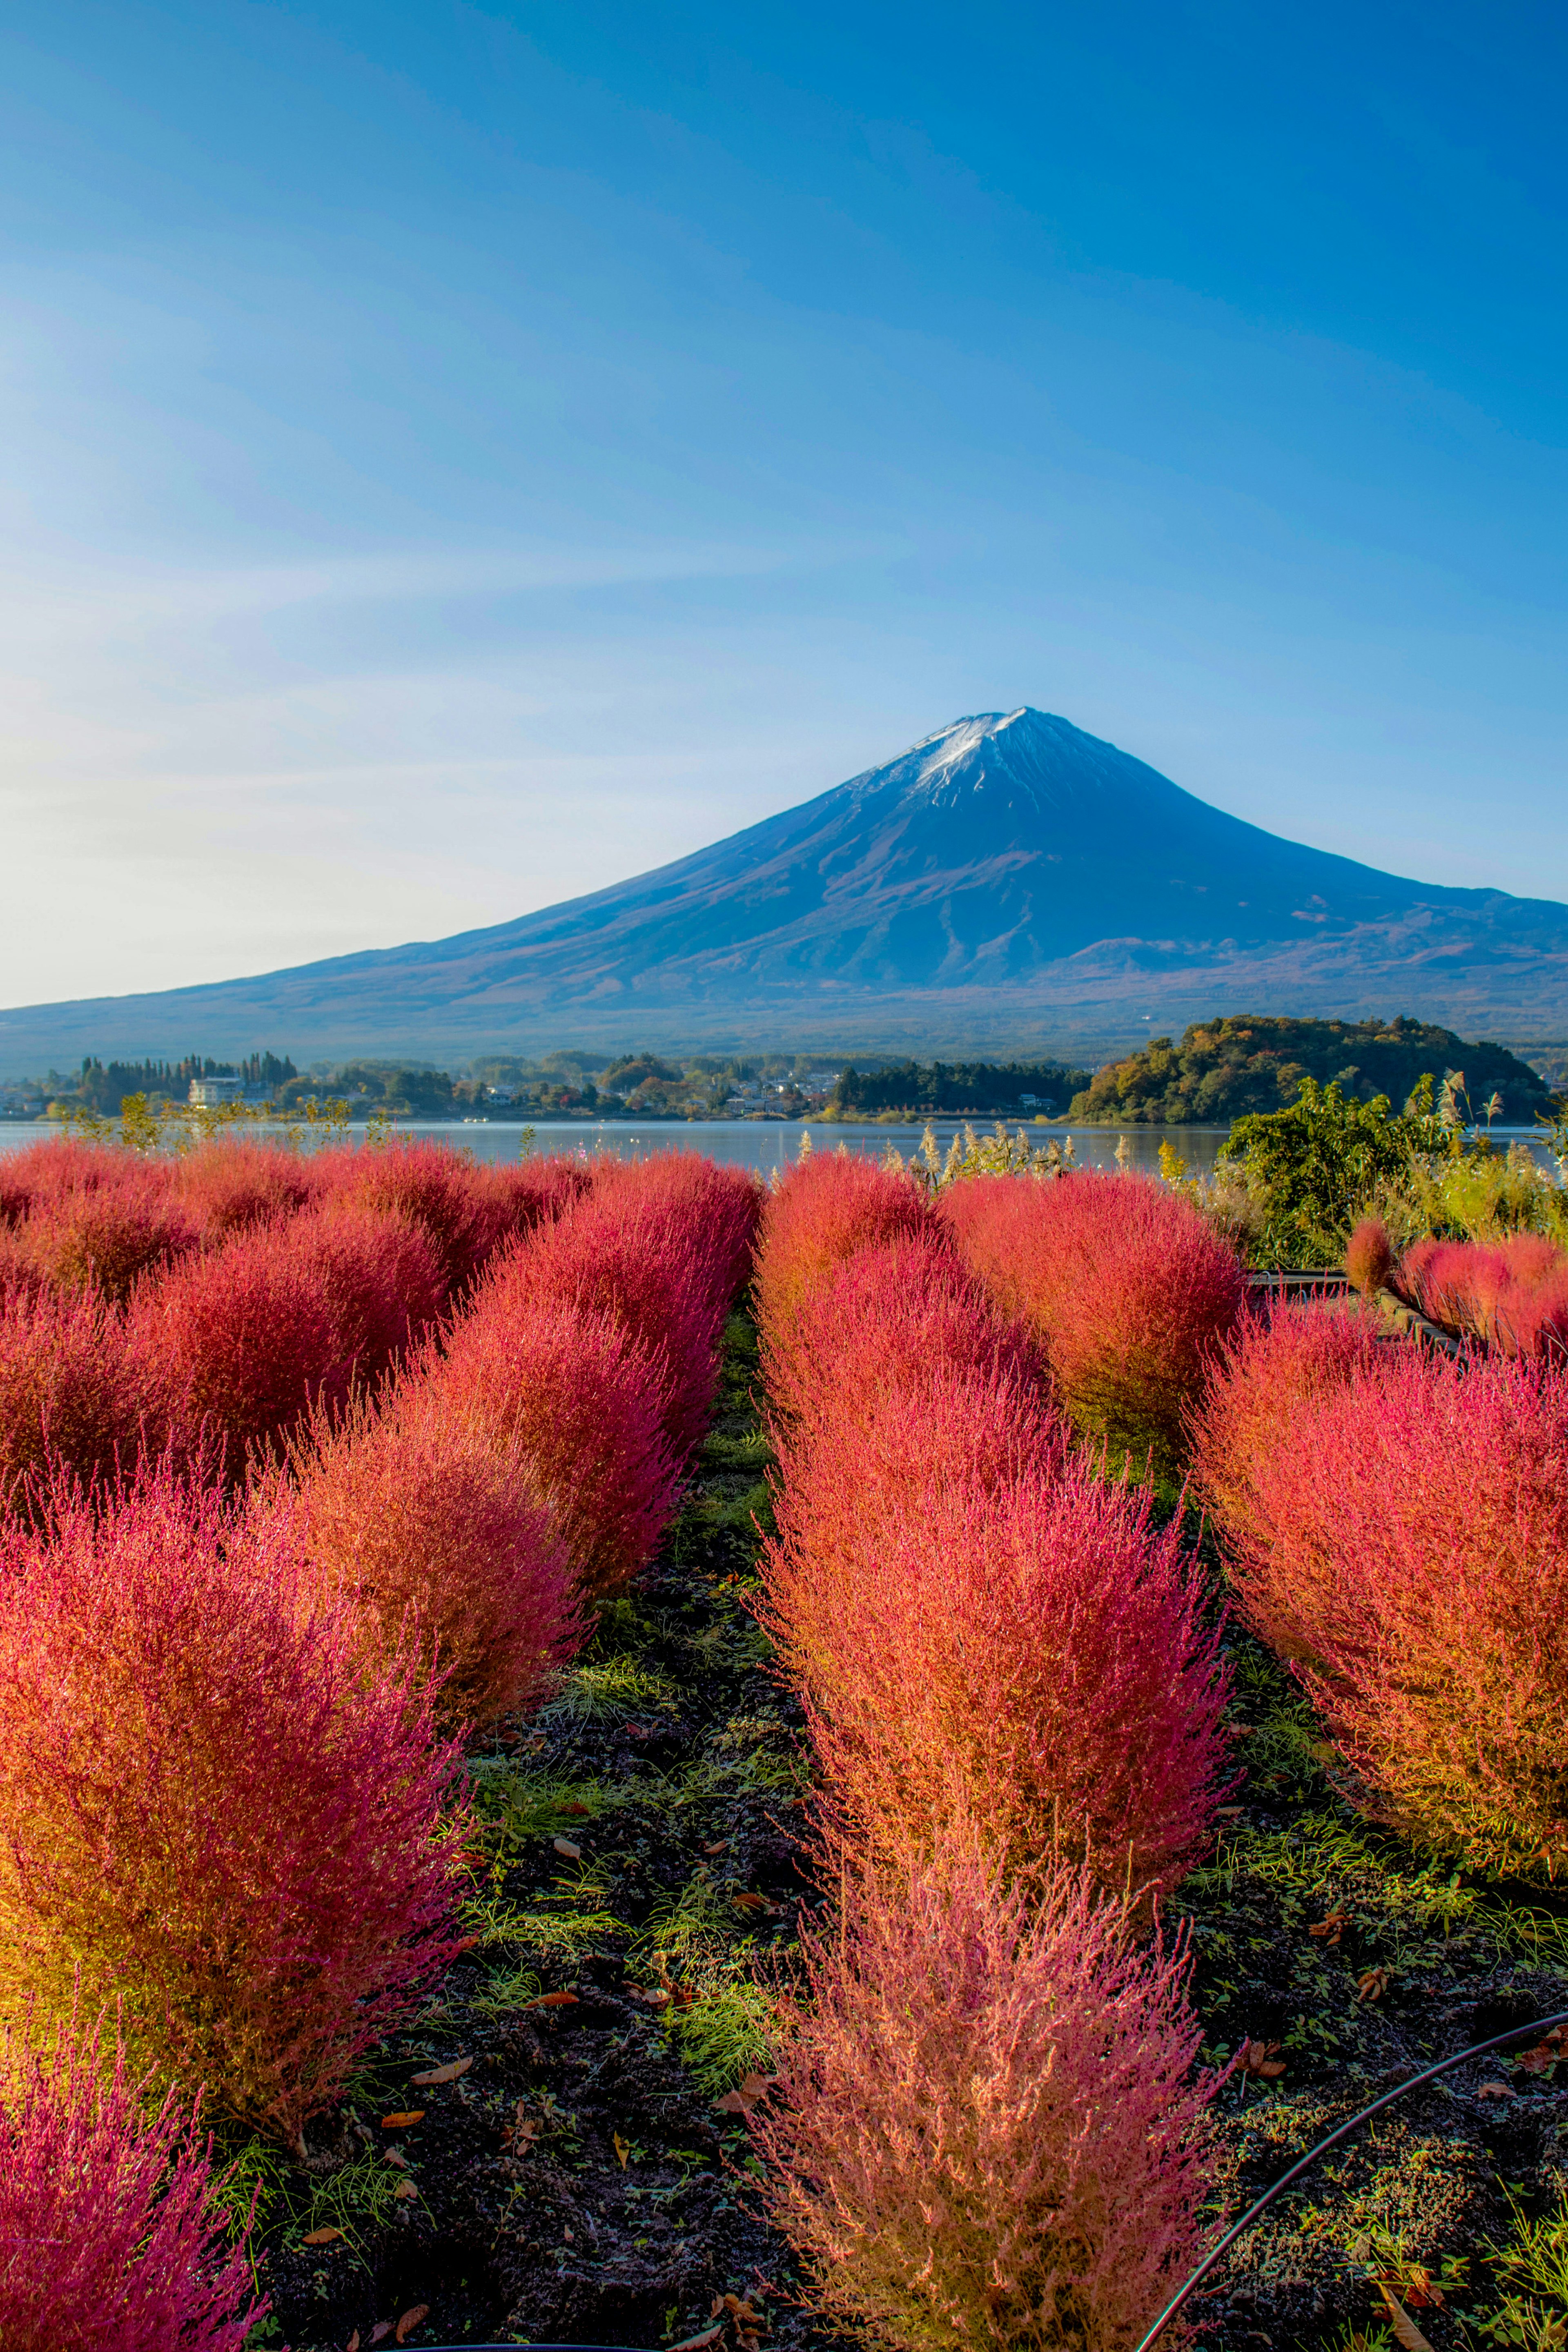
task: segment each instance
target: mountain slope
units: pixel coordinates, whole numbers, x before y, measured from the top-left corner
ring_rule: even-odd
[[[1568,1001],[1568,906],[1409,881],[1280,838],[1212,808],[1142,762],[1058,718],[1026,709],[961,719],[891,762],[668,866],[500,926],[206,987],[0,1013],[0,1062],[12,1068],[84,1051],[237,1050],[270,1040],[300,1055],[392,1046],[447,1054],[553,1044],[777,1041],[998,1045],[1021,1037],[1097,1047],[1189,1013],[1263,1003],[1279,1011],[1357,1013],[1388,1002],[1462,1025],[1560,1021]]]

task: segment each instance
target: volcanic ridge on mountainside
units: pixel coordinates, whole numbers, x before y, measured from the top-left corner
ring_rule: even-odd
[[[846,1047],[918,1043],[928,1051],[1042,1042],[1100,1051],[1179,1021],[1262,1005],[1296,1014],[1405,1010],[1465,1029],[1538,1030],[1568,1009],[1568,906],[1493,891],[1429,886],[1286,840],[1214,808],[1144,763],[1061,718],[1027,709],[960,719],[891,761],[663,868],[506,923],[432,941],[344,956],[255,978],[0,1013],[0,1063],[19,1069],[82,1051],[178,1051],[195,1035],[236,1048],[282,1036],[296,1055],[390,1048],[449,1054],[551,1044],[742,1045],[766,1035]]]

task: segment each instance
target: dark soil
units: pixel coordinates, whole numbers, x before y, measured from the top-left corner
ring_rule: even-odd
[[[478,1941],[411,2028],[383,2048],[342,2114],[315,2129],[310,2173],[251,2146],[245,2179],[261,2179],[258,2282],[275,2306],[254,2342],[318,2352],[383,2342],[678,2346],[712,2331],[712,2352],[816,2352],[847,2340],[815,2318],[787,2248],[762,2218],[743,2108],[768,2060],[756,1979],[789,1968],[798,1915],[814,1898],[793,1838],[805,1775],[798,1713],[776,1685],[746,1605],[768,1462],[752,1403],[755,1339],[740,1316],[727,1330],[723,1392],[686,1509],[659,1562],[605,1613],[595,1643],[559,1702],[472,1758],[489,1862],[469,1920]],[[1217,2205],[1229,2219],[1326,2132],[1384,2089],[1473,2041],[1568,2005],[1568,1905],[1436,1866],[1368,1824],[1328,1781],[1321,1733],[1282,1672],[1244,1634],[1231,1639],[1242,1784],[1214,1861],[1181,1888],[1168,1918],[1190,1917],[1208,2063],[1250,2046],[1254,2069],[1232,2074],[1212,2109]],[[1435,2347],[1568,2342],[1503,2315],[1504,2280],[1485,2248],[1559,2205],[1568,2167],[1568,2065],[1478,2060],[1394,2108],[1312,2173],[1247,2234],[1193,2310],[1208,2352],[1275,2346],[1369,2352],[1395,2342],[1376,2281],[1386,2281]],[[449,2083],[416,2087],[416,2074],[457,2063]]]

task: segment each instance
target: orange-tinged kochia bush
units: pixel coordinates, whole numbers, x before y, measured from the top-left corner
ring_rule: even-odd
[[[278,1476],[268,1483],[260,1507],[293,1512],[301,1546],[333,1590],[350,1596],[366,1617],[375,1651],[394,1658],[412,1642],[440,1675],[437,1711],[445,1722],[480,1727],[543,1700],[584,1633],[567,1552],[543,1503],[531,1497],[516,1451],[476,1421],[454,1413],[448,1397],[418,1378],[402,1382],[376,1412],[361,1402],[337,1428],[322,1422],[289,1448],[295,1494]]]
[[[445,1410],[488,1431],[517,1467],[529,1493],[545,1504],[584,1592],[595,1598],[616,1590],[647,1564],[675,1512],[680,1476],[663,1428],[664,1370],[613,1316],[559,1303],[534,1307],[509,1289],[486,1285],[470,1312],[454,1327],[444,1359],[431,1360],[426,1375]]]
[[[1187,1961],[1180,1947],[1129,1949],[1119,1909],[1067,1868],[1006,1887],[973,1837],[931,1861],[847,1883],[839,1935],[805,1939],[806,2000],[784,2007],[779,2060],[782,2091],[752,2122],[774,2218],[799,2252],[828,2311],[904,2352],[951,2343],[1001,2352],[1128,2352],[1202,2252],[1205,2181],[1194,2131],[1214,2083],[1192,2072],[1202,2033],[1184,2003]]]
[[[1364,1218],[1353,1228],[1345,1249],[1345,1272],[1352,1286],[1366,1299],[1387,1286],[1394,1271],[1395,1255],[1386,1225],[1378,1218]]]
[[[1005,1177],[974,1180],[951,1188],[941,1204],[966,1259],[1002,1306],[1028,1323],[1045,1348],[1059,1401],[1079,1430],[1139,1450],[1152,1444],[1167,1462],[1179,1455],[1184,1410],[1200,1394],[1210,1355],[1236,1327],[1246,1300],[1246,1278],[1239,1259],[1187,1201],[1144,1178],[1088,1171],[1050,1181]]]
[[[305,2117],[337,2095],[355,2061],[392,2026],[457,1948],[447,1926],[464,1865],[457,1747],[435,1736],[428,1681],[412,1662],[373,1671],[354,1609],[312,1591],[286,1522],[236,1519],[215,1494],[184,1490],[163,1466],[97,1512],[61,1487],[53,1525],[42,1536],[8,1538],[0,1594],[0,2003],[14,2020],[63,2027],[79,2007],[115,2009],[132,2063],[262,2129],[296,2141]]]
[[[1053,1844],[1087,1862],[1100,1883],[1142,1897],[1172,1888],[1204,1851],[1224,1786],[1226,1675],[1218,1659],[1218,1632],[1203,1624],[1195,1580],[1173,1528],[1154,1532],[1148,1493],[1104,1483],[1081,1458],[1000,1479],[963,1465],[952,1447],[931,1443],[939,1426],[929,1398],[905,1409],[906,1445],[886,1449],[902,1474],[889,1482],[874,1450],[823,1444],[795,1463],[776,1506],[779,1536],[763,1549],[762,1618],[805,1705],[830,1816],[855,1843],[876,1853],[908,1841],[937,1852],[959,1818],[984,1819],[992,1849],[1016,1869]],[[951,1416],[988,1422],[998,1400],[974,1385]]]
[[[1290,1442],[1260,1460],[1253,1477],[1268,1542],[1244,1548],[1234,1567],[1241,1607],[1257,1630],[1288,1652],[1355,1777],[1368,1811],[1422,1843],[1495,1871],[1561,1873],[1568,1864],[1568,1376],[1496,1357],[1467,1364],[1415,1347],[1392,1350],[1378,1367],[1323,1393],[1296,1416]]]
[[[934,1213],[915,1181],[844,1152],[813,1153],[802,1158],[770,1193],[762,1218],[753,1288],[759,1331],[770,1383],[780,1378],[798,1314],[808,1297],[833,1279],[839,1266],[863,1251],[897,1241],[940,1234]]]
[[[89,1480],[112,1470],[118,1452],[129,1464],[138,1444],[140,1402],[120,1322],[99,1299],[13,1291],[0,1298],[0,1508],[19,1504],[24,1482],[44,1476],[56,1462]]]
[[[770,1358],[769,1402],[782,1434],[825,1425],[841,1430],[847,1414],[859,1420],[889,1395],[906,1395],[948,1375],[1005,1380],[1019,1402],[1032,1393],[1045,1412],[1048,1383],[1043,1354],[1026,1328],[1000,1313],[940,1231],[864,1248],[832,1270],[797,1308],[787,1350]],[[1066,1443],[1066,1429],[1053,1412],[1059,1446]]]
[[[1345,1386],[1356,1373],[1372,1374],[1381,1358],[1375,1322],[1358,1309],[1328,1303],[1279,1304],[1270,1315],[1247,1314],[1214,1365],[1201,1402],[1188,1418],[1195,1486],[1228,1547],[1251,1553],[1266,1551],[1272,1532],[1260,1508],[1258,1476],[1278,1450],[1296,1444],[1303,1410],[1328,1391]],[[1283,1623],[1276,1623],[1270,1638],[1287,1652],[1292,1646]]]
[[[231,2242],[214,2189],[208,2153],[195,2139],[195,2116],[172,2092],[149,2114],[129,2077],[122,2051],[104,2052],[100,2028],[79,2036],[69,2031],[47,2056],[14,2037],[0,2058],[0,2336],[6,2352],[239,2352],[268,2305],[254,2301],[246,2244]]]

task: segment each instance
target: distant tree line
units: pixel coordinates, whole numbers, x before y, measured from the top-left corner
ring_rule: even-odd
[[[85,1056],[79,1074],[49,1073],[48,1091],[58,1099],[77,1101],[101,1116],[118,1115],[127,1096],[138,1095],[178,1100],[186,1098],[191,1079],[217,1076],[240,1077],[247,1087],[276,1088],[299,1076],[291,1060],[268,1052],[249,1055],[237,1064],[194,1054],[174,1063],[163,1059],[103,1063],[98,1056]]]
[[[1057,1062],[994,1064],[937,1061],[926,1066],[913,1060],[864,1072],[850,1065],[842,1071],[829,1098],[832,1112],[846,1118],[890,1111],[984,1117],[1053,1114],[1065,1110],[1070,1098],[1089,1083],[1088,1071]]]

